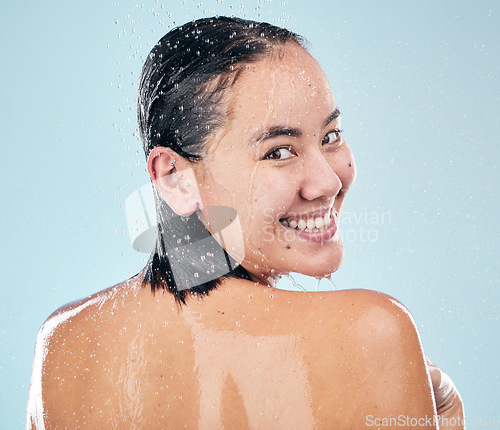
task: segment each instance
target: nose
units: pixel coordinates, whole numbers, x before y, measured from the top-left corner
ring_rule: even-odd
[[[303,169],[303,175],[300,188],[300,195],[305,199],[311,201],[320,198],[329,198],[334,197],[339,193],[342,188],[342,182],[339,176],[328,162],[320,151],[317,151],[313,154],[309,154],[305,159]]]

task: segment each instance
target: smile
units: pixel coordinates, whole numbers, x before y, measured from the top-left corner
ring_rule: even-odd
[[[279,220],[280,224],[287,228],[296,232],[299,237],[309,240],[320,242],[326,241],[330,239],[335,235],[337,228],[335,221],[332,217],[330,210],[322,216],[317,215],[294,217],[284,218]]]
[[[300,218],[292,217],[285,219],[281,219],[280,223],[287,227],[300,231],[310,232],[314,232],[325,231],[331,223],[331,215],[329,211],[322,217]]]

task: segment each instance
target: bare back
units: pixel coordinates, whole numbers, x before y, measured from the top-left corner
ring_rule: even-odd
[[[125,428],[254,429],[365,428],[371,419],[403,415],[413,418],[432,417],[434,411],[431,391],[419,339],[410,316],[400,304],[383,294],[360,290],[319,293],[288,292],[260,286],[248,281],[233,279],[227,280],[206,298],[188,297],[187,306],[179,308],[169,293],[155,293],[141,287],[138,277],[55,313],[42,328],[38,338],[28,414],[34,427],[43,428]]]

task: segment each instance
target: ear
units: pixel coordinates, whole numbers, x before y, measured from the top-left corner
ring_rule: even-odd
[[[194,172],[190,165],[189,161],[184,158],[170,149],[163,147],[155,147],[148,156],[147,169],[154,185],[164,200],[178,216],[188,216],[193,214],[201,205],[201,200],[199,195]]]

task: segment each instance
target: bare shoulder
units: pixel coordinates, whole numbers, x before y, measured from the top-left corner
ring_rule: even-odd
[[[92,397],[90,392],[86,392],[87,388],[92,389],[93,384],[99,376],[97,371],[99,359],[109,360],[109,348],[110,333],[117,332],[112,327],[117,325],[125,312],[116,312],[116,318],[113,322],[113,308],[117,310],[129,306],[132,298],[139,291],[139,286],[129,280],[59,308],[49,316],[38,332],[34,357],[27,415],[27,427],[42,428],[47,425],[65,426],[59,419],[73,415],[63,412],[72,405],[84,402]],[[103,331],[104,325],[111,328]]]
[[[339,313],[343,314],[341,321],[344,330],[348,335],[352,343],[352,347],[358,351],[370,353],[371,357],[378,357],[382,361],[388,364],[397,360],[401,366],[410,366],[417,363],[419,368],[425,371],[425,361],[421,341],[416,324],[410,312],[401,302],[390,296],[379,292],[367,290],[346,290],[336,297],[333,293],[331,300],[336,299],[340,308]]]
[[[343,359],[346,364],[344,372],[346,384],[352,387],[358,386],[364,394],[364,409],[360,415],[365,419],[364,425],[383,425],[387,428],[392,428],[389,421],[383,421],[384,418],[402,417],[409,422],[416,423],[406,428],[436,428],[431,422],[435,412],[430,381],[418,329],[412,316],[404,305],[392,297],[379,292],[364,290],[347,290],[332,294],[329,300],[338,302],[338,312],[344,314],[341,319],[342,331],[340,338],[342,343],[349,346],[345,349],[346,353]],[[401,421],[391,425],[405,427]]]
[[[303,352],[303,359],[308,368],[309,382],[316,407],[321,411],[328,411],[342,420],[337,423],[337,428],[364,428],[368,426],[380,426],[385,428],[406,428],[400,422],[381,422],[383,418],[405,417],[412,423],[419,419],[418,424],[407,428],[435,428],[432,423],[434,408],[431,387],[422,346],[415,322],[407,308],[397,300],[383,293],[367,290],[349,290],[307,293],[257,287],[247,281],[237,280],[228,287],[239,288],[237,295],[242,304],[253,302],[251,307],[247,307],[255,324],[262,324],[262,329],[258,333],[286,334],[294,338]],[[226,293],[222,284],[221,293]]]
[[[253,301],[259,301],[257,309],[271,309],[280,314],[281,319],[290,323],[303,321],[303,317],[311,322],[318,321],[331,332],[346,331],[350,333],[351,338],[355,337],[360,341],[407,340],[414,348],[421,349],[420,341],[416,324],[409,310],[398,300],[386,294],[377,291],[358,289],[323,292],[307,292],[289,291],[259,286],[255,283],[247,280],[233,278],[225,281],[218,290],[224,291],[227,285],[232,291],[239,291],[236,295],[244,298],[251,296]],[[316,324],[299,325],[305,329],[319,326]],[[292,321],[286,318],[287,314],[292,315]]]
[[[55,311],[49,316],[40,329],[37,336],[37,343],[43,344],[46,352],[58,353],[65,353],[73,347],[76,339],[88,339],[92,332],[102,327],[104,320],[109,313],[109,308],[117,309],[125,306],[133,296],[137,296],[139,291],[139,287],[137,283],[130,280],[120,283],[85,298],[72,302],[61,307]]]
[[[400,302],[396,299],[386,294],[380,292],[368,290],[345,290],[332,294],[331,300],[340,301],[339,305],[350,314],[353,323],[351,329],[355,331],[358,336],[381,340],[385,338],[392,338],[399,337],[411,339],[419,346],[420,343],[416,324],[409,310]]]
[[[328,321],[343,330],[348,330],[351,335],[363,340],[375,339],[379,341],[385,339],[394,339],[398,337],[410,339],[416,346],[420,345],[417,327],[409,310],[398,300],[386,294],[371,290],[353,289],[328,292],[298,293],[285,291],[277,293],[284,296],[289,302],[292,297],[294,305],[314,309],[315,318],[319,318],[324,321]]]

